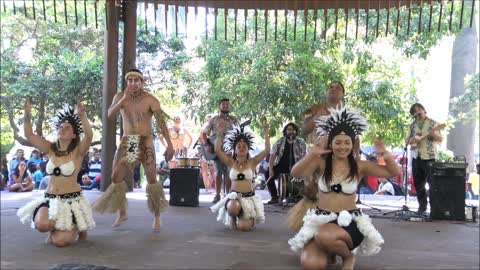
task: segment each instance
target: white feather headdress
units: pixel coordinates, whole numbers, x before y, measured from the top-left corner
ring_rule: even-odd
[[[316,128],[316,133],[317,137],[324,136],[328,136],[328,143],[330,144],[333,138],[337,135],[341,134],[350,136],[352,138],[352,142],[359,136],[367,129],[367,123],[360,110],[354,108],[342,107],[338,106],[335,108],[329,108],[330,114],[326,116],[323,116],[315,120]]]

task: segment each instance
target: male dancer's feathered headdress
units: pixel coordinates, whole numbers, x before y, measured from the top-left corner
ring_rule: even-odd
[[[234,125],[226,134],[223,143],[223,149],[228,153],[234,154],[236,144],[241,141],[245,142],[248,146],[249,150],[253,150],[254,138],[253,134],[249,131],[246,131],[244,126]]]
[[[356,137],[360,136],[367,128],[367,123],[365,118],[361,114],[360,110],[354,108],[350,108],[337,106],[336,108],[329,108],[330,114],[327,116],[322,116],[316,120],[316,133],[317,137],[328,135],[328,145],[330,145],[333,139],[337,135],[348,135],[354,143]]]
[[[62,109],[58,110],[56,115],[50,120],[51,125],[53,129],[58,130],[60,127],[62,123],[67,122],[71,124],[73,128],[74,133],[78,136],[84,135],[83,134],[83,129],[82,124],[77,111],[74,107],[67,105],[69,104],[64,104]]]

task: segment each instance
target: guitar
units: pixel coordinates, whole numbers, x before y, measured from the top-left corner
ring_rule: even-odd
[[[211,152],[206,149],[208,148],[204,145],[201,145],[201,150],[203,157],[207,160],[214,160],[217,158],[215,153],[214,150],[215,143],[216,139],[216,134],[211,136],[208,139],[212,146],[211,151]],[[239,125],[242,129],[247,126],[250,125],[251,121],[252,120],[248,120],[243,123]]]
[[[441,124],[433,128],[430,132],[426,134],[421,136],[417,135],[414,136],[414,139],[418,142],[410,142],[410,146],[413,148],[414,148],[424,139],[432,133],[436,131],[444,129],[446,126],[446,124]]]

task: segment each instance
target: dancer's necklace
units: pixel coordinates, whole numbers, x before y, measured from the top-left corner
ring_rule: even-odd
[[[70,152],[67,146],[67,149],[63,150],[62,151],[59,143],[57,140],[56,145],[56,155],[59,156],[65,156],[69,154]]]
[[[248,160],[241,161],[237,160],[236,161],[237,163],[239,168],[242,169],[243,169],[248,162]]]

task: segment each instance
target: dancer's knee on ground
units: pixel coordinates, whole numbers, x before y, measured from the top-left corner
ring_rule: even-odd
[[[241,205],[239,201],[235,199],[234,200],[230,200],[227,204],[227,210],[228,214],[232,217],[236,217],[239,216],[241,209]]]
[[[248,231],[252,229],[254,224],[254,220],[252,219],[239,219],[238,223],[237,228],[242,231]]]
[[[52,244],[56,246],[57,247],[65,247],[70,245],[73,241],[73,239],[63,236],[57,236],[53,235],[51,241],[52,239]]]
[[[301,264],[303,269],[326,269],[327,265],[327,259],[326,254],[323,253],[313,241],[309,242],[311,243],[306,244],[302,252],[300,260],[301,260]]]

